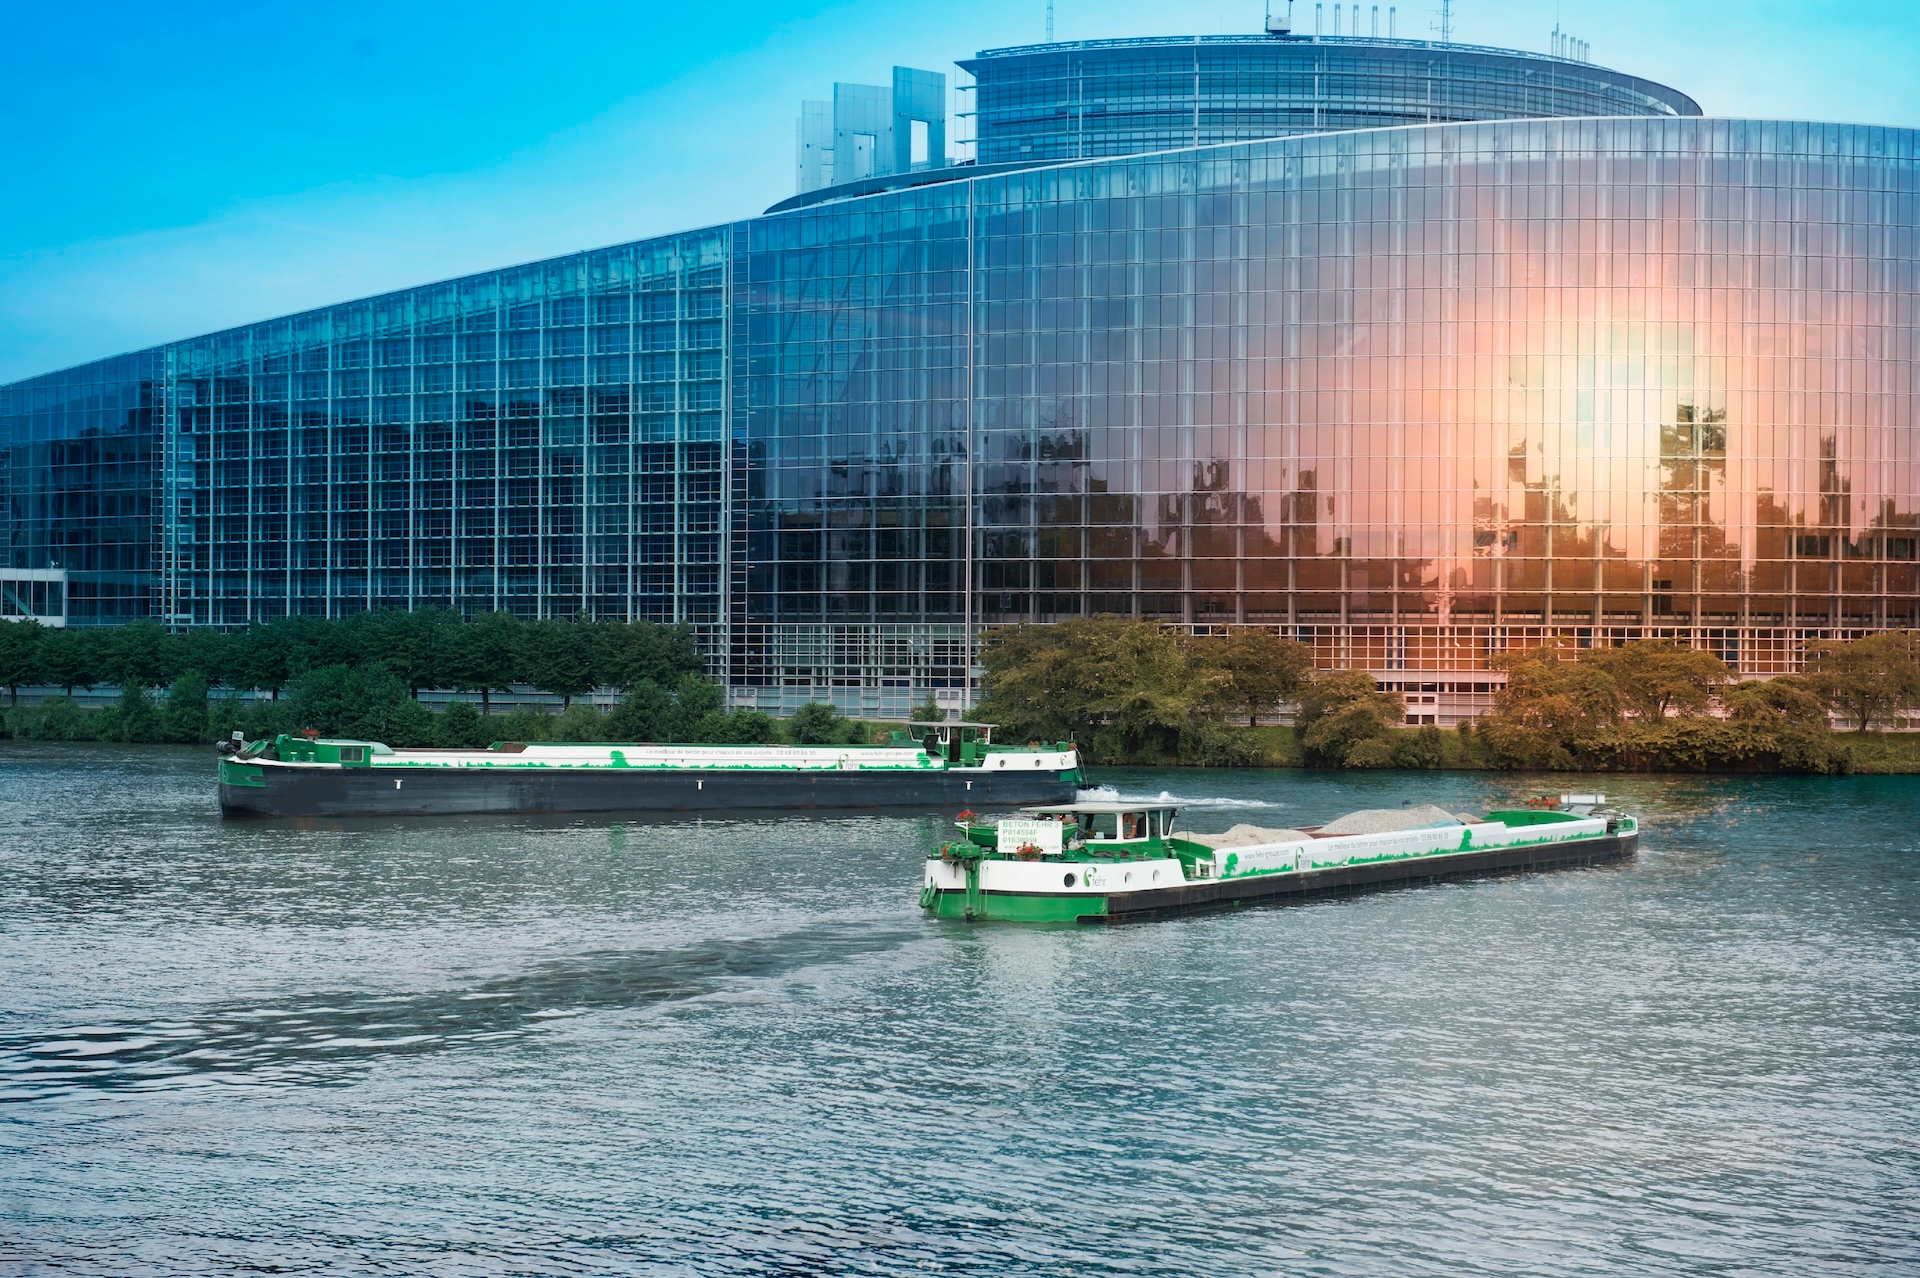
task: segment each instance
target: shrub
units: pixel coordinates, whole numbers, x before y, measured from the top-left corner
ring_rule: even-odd
[[[797,709],[785,722],[785,733],[794,743],[804,745],[826,745],[856,743],[865,735],[858,722],[843,718],[834,706],[825,702],[811,702]]]
[[[675,707],[671,694],[650,678],[639,681],[607,716],[606,730],[608,740],[623,742],[653,742],[662,739]]]
[[[189,671],[174,680],[160,714],[160,737],[165,741],[182,744],[206,743],[209,738],[208,690],[206,681],[196,672]]]
[[[87,711],[70,697],[48,699],[36,705],[14,707],[7,712],[8,734],[21,739],[45,741],[84,741],[93,739],[93,721],[100,713]]]
[[[292,705],[287,701],[243,702],[236,698],[224,697],[213,702],[208,711],[208,737],[216,741],[227,738],[236,730],[242,731],[248,740],[260,740],[296,730]]]
[[[1389,731],[1405,717],[1401,699],[1379,691],[1373,677],[1360,670],[1323,671],[1312,680],[1300,700],[1295,725],[1305,764],[1310,767],[1394,767]]]
[[[456,700],[451,702],[435,719],[430,735],[431,744],[441,748],[464,749],[481,749],[492,743],[491,722],[481,715],[476,707],[469,702]]]
[[[590,703],[581,702],[570,706],[552,720],[550,727],[551,739],[560,742],[596,742],[609,740],[605,715]]]
[[[1403,769],[1438,769],[1445,764],[1445,747],[1440,730],[1435,725],[1425,725],[1415,731],[1395,733],[1391,749],[1392,766]]]
[[[359,667],[336,664],[308,671],[295,680],[290,698],[293,716],[301,729],[313,728],[323,735],[377,741],[396,747],[423,745],[430,740],[434,716],[408,696],[405,685],[382,665],[375,663]]]
[[[1256,768],[1272,766],[1273,761],[1268,751],[1258,738],[1247,732],[1231,730],[1215,723],[1202,723],[1181,734],[1178,759],[1181,765],[1220,768]]]
[[[749,710],[738,710],[728,713],[710,712],[695,724],[689,740],[706,744],[758,744],[779,740],[779,732],[774,720],[762,712]]]
[[[151,698],[137,682],[124,685],[114,705],[97,712],[91,727],[95,740],[134,743],[153,743],[161,740],[162,724]]]
[[[496,734],[490,739],[503,741],[532,742],[551,740],[551,724],[554,716],[523,708],[517,708],[504,715],[493,717],[492,721],[496,724]]]

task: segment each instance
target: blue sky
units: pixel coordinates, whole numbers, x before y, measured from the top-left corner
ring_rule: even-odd
[[[542,4],[141,4],[43,0],[9,12],[0,110],[0,382],[223,327],[448,276],[750,215],[792,192],[793,121],[800,98],[826,96],[834,79],[881,82],[894,62],[943,70],[975,49],[1040,40],[1046,0],[977,0],[961,5],[804,0],[713,5],[548,0]],[[1544,51],[1554,22],[1592,44],[1592,60],[1672,84],[1699,99],[1708,114],[1920,125],[1920,27],[1913,2],[1823,5],[1625,0],[1457,0],[1455,40]],[[1258,30],[1260,3],[1056,0],[1058,39]],[[1438,5],[1398,4],[1400,35],[1431,28]],[[1310,29],[1312,4],[1296,5],[1296,24]]]

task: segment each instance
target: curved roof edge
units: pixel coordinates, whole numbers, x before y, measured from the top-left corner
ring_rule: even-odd
[[[1371,46],[1494,55],[1610,70],[1600,65],[1533,51],[1441,41],[1360,36],[1326,36],[1246,33],[1235,34],[1097,39],[1036,44],[980,50],[968,61],[1073,51],[1115,49],[1191,44],[1252,45],[1292,44],[1296,45]]]
[[[912,189],[1011,173],[1108,165],[1247,147],[1413,130],[1559,124],[1601,121],[1626,123],[1699,124],[1776,124],[1807,128],[1880,129],[1896,133],[1920,133],[1920,129],[1889,125],[1700,116],[1534,116],[1472,121],[1439,121],[1290,135],[1264,139],[1242,139],[1160,151],[1054,160],[1027,160],[985,165],[963,164],[941,169],[863,179],[793,196],[767,207],[760,216],[783,214],[818,205],[860,199]]]

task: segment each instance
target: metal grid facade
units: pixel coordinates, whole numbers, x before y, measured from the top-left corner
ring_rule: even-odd
[[[727,228],[448,282],[165,347],[165,482],[157,612],[173,624],[230,626],[285,614],[340,615],[371,608],[439,607],[687,622],[717,637],[724,516]]]
[[[1276,625],[1313,643],[1326,661],[1380,670],[1481,670],[1491,654],[1558,636],[1586,643],[1678,634],[1757,674],[1793,668],[1806,638],[1919,623],[1916,428],[1916,136],[1912,131],[1684,119],[1520,122],[1359,132],[1045,169],[855,200],[758,220],[738,274],[750,372],[736,417],[745,530],[734,609],[773,630],[828,623],[981,625],[1113,612],[1191,626]],[[747,661],[734,667],[743,683],[798,677]],[[961,527],[971,553],[955,562],[946,529]]]

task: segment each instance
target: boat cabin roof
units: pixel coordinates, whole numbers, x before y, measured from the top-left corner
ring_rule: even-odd
[[[1177,803],[1157,801],[1085,801],[1081,802],[1025,808],[1021,811],[1041,815],[1062,815],[1106,813],[1124,814],[1151,811],[1177,811]]]
[[[949,720],[935,720],[931,721],[917,720],[910,720],[909,727],[965,728],[986,729],[997,728],[999,724],[971,721]]]

